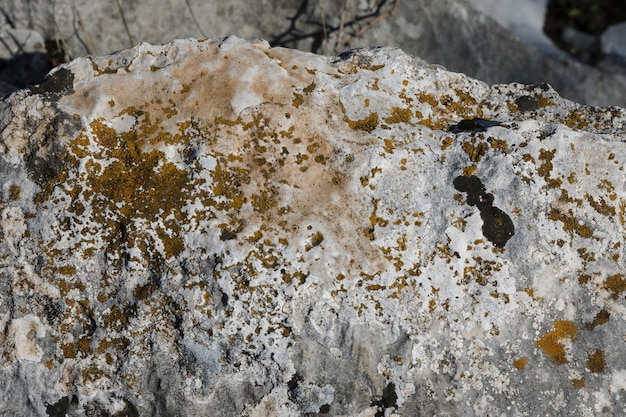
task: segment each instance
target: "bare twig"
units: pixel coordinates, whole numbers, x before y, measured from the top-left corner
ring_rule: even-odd
[[[131,34],[128,27],[123,10],[121,6],[121,2],[120,0],[116,0],[117,4],[126,33],[130,42],[130,47],[134,46],[134,42]]]
[[[185,1],[195,25],[200,33],[204,38],[208,38],[206,34],[203,31],[196,17],[190,4],[189,0],[185,0]]]
[[[327,32],[325,17],[322,5],[322,0],[319,0],[319,6],[323,31],[323,36],[325,45],[325,49],[326,55],[329,55],[328,39]]]
[[[382,13],[375,17],[360,29],[348,39],[345,43],[348,46],[357,38],[363,35],[366,31],[370,29],[379,22],[384,19],[396,13],[400,0],[394,0],[392,7],[388,12]]]
[[[92,55],[95,51],[95,49],[93,43],[90,36],[78,11],[78,9],[75,9],[76,17],[79,25],[84,35],[86,44],[87,44],[88,48],[88,53]]]
[[[343,33],[344,26],[345,20],[345,16],[349,7],[350,0],[345,0],[342,9],[340,16],[340,20],[338,28],[338,31],[333,49],[333,54],[337,54],[338,50],[338,46],[342,37]]]

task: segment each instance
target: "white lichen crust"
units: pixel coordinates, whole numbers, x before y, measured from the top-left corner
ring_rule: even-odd
[[[0,325],[0,415],[198,415],[295,416],[313,413],[336,415],[507,415],[511,416],[620,414],[624,412],[626,288],[626,111],[616,108],[588,108],[560,98],[548,85],[487,85],[388,48],[357,50],[333,59],[228,37],[220,40],[178,40],[162,46],[143,44],[111,56],[80,58],[57,70],[41,87],[15,93],[2,103],[0,146]]]

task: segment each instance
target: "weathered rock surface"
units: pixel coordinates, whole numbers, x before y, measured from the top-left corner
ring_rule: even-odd
[[[179,40],[160,47],[146,44],[110,56],[81,58],[57,69],[41,85],[15,93],[0,104],[0,217],[0,414],[27,416],[175,416],[198,415],[296,416],[311,413],[358,416],[419,415],[457,416],[618,415],[624,413],[626,334],[626,173],[626,111],[618,108],[590,108],[561,99],[548,85],[487,85],[388,48],[359,50],[333,58],[229,38],[211,41]]]

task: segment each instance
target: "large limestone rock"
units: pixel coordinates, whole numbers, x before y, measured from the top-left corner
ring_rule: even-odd
[[[41,85],[15,93],[0,104],[0,227],[0,414],[26,416],[348,415],[352,416],[619,415],[625,410],[626,229],[626,112],[620,108],[588,108],[560,98],[548,85],[488,85],[422,62],[394,48],[357,50],[333,59],[229,37],[214,41],[186,40],[155,47],[146,43],[110,56],[81,58],[55,70]]]

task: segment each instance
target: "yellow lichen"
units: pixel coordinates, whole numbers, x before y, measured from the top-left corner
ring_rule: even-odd
[[[471,141],[465,141],[462,145],[462,149],[466,152],[471,162],[479,162],[486,153],[488,151],[489,147],[487,143],[481,141],[477,143],[475,138],[472,138]]]
[[[621,292],[626,291],[626,280],[622,274],[615,274],[607,277],[604,283],[604,288],[611,292],[612,299],[617,300]]]
[[[373,112],[367,116],[363,119],[357,120],[355,121],[351,120],[346,116],[345,118],[349,125],[351,129],[365,131],[369,133],[374,130],[378,126],[379,122],[379,118],[377,113]]]
[[[550,174],[553,168],[553,164],[552,161],[554,157],[556,150],[549,151],[542,148],[540,151],[539,158],[542,162],[537,171],[540,176],[542,176],[550,188],[557,188],[561,186],[563,180],[556,178],[551,178]]]
[[[574,342],[578,327],[573,322],[565,320],[558,320],[554,322],[554,329],[549,331],[540,337],[535,343],[536,346],[541,348],[547,356],[551,358],[553,362],[559,365],[568,363],[564,341]]]
[[[603,372],[606,365],[604,351],[599,349],[590,351],[587,355],[587,363],[586,367],[590,371],[594,373],[599,373]]]
[[[392,107],[392,111],[390,116],[384,119],[387,124],[404,123],[410,123],[412,116],[412,112],[410,108],[406,108]]]
[[[554,207],[551,211],[550,211],[549,216],[550,220],[557,221],[561,221],[563,224],[563,230],[571,234],[575,233],[584,238],[591,238],[593,235],[591,228],[585,224],[580,222],[574,217],[571,208],[567,214]]]
[[[20,186],[18,185],[12,184],[9,188],[9,200],[14,201],[19,200],[20,198]]]
[[[527,357],[521,357],[513,362],[514,367],[518,369],[524,369],[527,365],[528,361]]]

